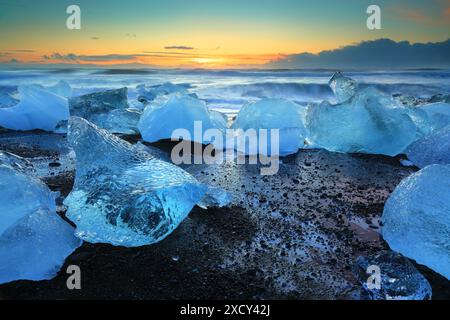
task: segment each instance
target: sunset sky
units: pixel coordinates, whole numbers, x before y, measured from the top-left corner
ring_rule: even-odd
[[[25,0],[0,0],[0,61],[4,63],[49,64],[122,64],[139,63],[165,67],[201,67],[221,68],[258,66],[287,55],[305,52],[317,53],[366,40],[385,38],[414,42],[437,42],[450,39],[450,0],[438,0],[418,1],[414,0],[384,1],[349,0],[345,1],[316,0],[312,1],[292,0],[226,0],[166,0],[162,1],[142,0],[113,1],[87,0],[76,1],[54,0],[29,1]],[[382,29],[373,31],[366,28],[366,10],[369,4],[378,4],[382,11]],[[70,30],[66,28],[66,7],[75,3],[81,7],[81,30]]]

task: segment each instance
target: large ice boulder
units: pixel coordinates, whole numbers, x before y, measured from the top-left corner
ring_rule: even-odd
[[[421,168],[431,164],[450,164],[450,124],[448,126],[434,132],[416,141],[409,146],[408,147],[405,152],[409,160],[415,165]]]
[[[76,249],[82,242],[74,236],[74,229],[66,222],[56,214],[55,193],[50,191],[47,186],[37,179],[22,171],[17,170],[10,165],[14,161],[14,157],[3,155],[0,160],[0,283],[21,279],[38,280],[51,279],[57,274],[66,257]],[[16,167],[20,169],[23,163],[17,163]]]
[[[178,129],[185,129],[189,133],[191,141],[206,144],[213,142],[212,140],[203,139],[202,134],[209,129],[217,129],[224,133],[226,127],[226,123],[224,117],[218,117],[216,113],[211,113],[204,102],[194,97],[183,94],[174,94],[165,98],[159,99],[146,107],[138,125],[139,130],[143,139],[148,142],[153,142],[165,139],[171,139],[173,132]],[[195,121],[201,126],[201,132],[195,132]]]
[[[69,99],[70,115],[75,116],[82,117],[95,124],[113,133],[132,134],[138,133],[137,124],[141,115],[141,111],[136,109],[130,108],[127,102],[127,87],[118,89],[106,90],[101,92],[97,92],[75,97]]]
[[[417,136],[417,130],[416,125],[408,114],[403,108],[398,107],[398,103],[373,87],[368,87],[358,91],[355,95],[345,102],[335,105],[326,102],[316,105],[310,105],[306,116],[307,126],[310,132],[310,139],[316,144],[330,151],[347,153],[354,152],[377,154],[383,154],[393,156],[402,152]]]
[[[76,224],[76,235],[86,241],[94,243],[101,242],[127,246],[138,246],[152,244],[165,238],[184,220],[194,205],[204,197],[208,187],[201,184],[192,176],[180,168],[154,157],[149,153],[138,148],[83,119],[78,117],[70,117],[68,139],[76,154],[77,162],[76,176],[73,189],[64,202],[68,208],[66,216]]]
[[[392,249],[432,269],[450,279],[450,248],[449,244],[450,226],[450,165],[430,165],[402,180],[388,199],[385,204],[382,220],[383,225],[382,235]]]
[[[299,148],[303,146],[307,133],[302,121],[301,112],[302,106],[288,100],[271,98],[261,100],[247,104],[242,107],[232,125],[233,130],[241,129],[241,132],[237,131],[237,150],[250,155],[254,154],[275,155],[275,154],[283,156],[297,152]],[[272,129],[277,129],[279,137],[279,150],[272,150],[271,147],[273,142],[271,139]],[[253,139],[255,143],[251,143],[248,137],[251,132],[250,129],[256,131],[257,140]],[[267,137],[260,134],[260,129],[265,129],[267,133]],[[260,148],[261,143],[266,143],[266,146]]]
[[[329,81],[328,84],[332,90],[336,98],[338,103],[341,103],[346,101],[355,95],[358,89],[358,84],[355,80],[348,77],[343,76],[340,72],[336,72]]]
[[[362,256],[358,257],[354,270],[357,277],[366,293],[368,298],[372,300],[430,300],[432,296],[432,290],[430,284],[426,279],[414,266],[408,259],[397,253],[392,251],[382,251],[367,257]],[[379,278],[373,277],[369,278],[375,271],[379,271]],[[379,279],[380,283],[376,283]]]
[[[49,131],[53,131],[61,121],[69,119],[69,109],[67,99],[57,95],[37,85],[25,85],[19,87],[20,102],[12,107],[6,108],[0,108],[0,126],[6,128],[16,130],[28,130],[39,129]]]

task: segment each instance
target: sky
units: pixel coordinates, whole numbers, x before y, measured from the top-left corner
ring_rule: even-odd
[[[414,43],[441,42],[450,38],[450,0],[344,0],[340,1],[318,0],[219,0],[130,0],[124,1],[76,0],[0,0],[0,62],[19,64],[53,64],[120,65],[143,64],[160,67],[224,68],[265,66],[294,55],[306,52],[316,54],[365,41],[383,38]],[[81,8],[81,30],[69,30],[66,26],[66,8],[73,3]],[[381,9],[381,30],[370,30],[366,27],[367,7],[376,3]]]

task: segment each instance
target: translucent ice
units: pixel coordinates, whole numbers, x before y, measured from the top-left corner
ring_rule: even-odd
[[[410,261],[396,252],[388,251],[383,251],[371,257],[358,257],[355,269],[358,279],[367,293],[370,299],[375,300],[427,300],[431,299],[432,293],[431,286],[423,275],[419,273]],[[373,267],[379,268],[381,280],[377,287],[377,278],[374,276],[371,280],[367,281],[374,271]]]
[[[77,166],[74,188],[64,202],[68,207],[66,216],[77,225],[76,235],[82,239],[93,243],[102,242],[126,246],[140,246],[154,243],[163,239],[175,229],[188,214],[192,207],[205,195],[207,188],[185,171],[169,163],[155,158],[147,152],[141,150],[89,122],[82,118],[72,117],[69,122],[68,139],[76,154]]]
[[[87,94],[69,99],[69,103],[71,116],[77,116],[82,117],[107,130],[114,133],[132,134],[137,133],[137,126],[141,113],[139,110],[129,108],[127,101],[127,89],[125,86],[124,88],[109,90]]]
[[[46,90],[54,93],[58,95],[66,98],[70,98],[72,95],[72,89],[70,85],[65,81],[61,81],[63,80],[60,81],[54,85],[50,86],[42,86],[42,88]]]
[[[51,92],[43,89],[39,86],[35,85],[29,85],[25,86],[20,86],[18,89],[20,96],[20,102],[15,106],[8,108],[0,108],[0,126],[10,129],[17,130],[27,130],[40,129],[48,131],[54,130],[59,122],[69,119],[69,111],[68,104],[66,99]]]
[[[393,156],[402,152],[417,137],[417,130],[416,125],[404,109],[398,107],[398,103],[374,88],[368,87],[357,92],[354,96],[344,103],[334,105],[324,102],[318,105],[312,105],[308,108],[307,121],[307,127],[310,132],[310,139],[316,144],[321,146],[330,151],[341,152],[357,152],[388,155]]]
[[[450,248],[449,244],[450,224],[450,165],[430,165],[406,178],[398,185],[385,204],[382,220],[383,224],[382,235],[392,249],[440,273],[450,280]]]
[[[329,81],[328,85],[330,86],[336,98],[338,103],[344,102],[354,96],[358,88],[358,85],[356,81],[348,77],[343,76],[340,72],[336,72]]]
[[[212,186],[208,186],[208,187],[207,191],[205,195],[198,204],[201,207],[207,209],[205,208],[214,207],[223,207],[231,203],[232,199],[232,195],[228,192],[225,191],[221,188]]]
[[[450,124],[450,104],[442,102],[426,104],[418,108],[425,111],[429,118],[430,125],[433,131],[434,130],[440,129]]]
[[[188,94],[187,90],[184,86],[173,84],[169,82],[160,85],[156,85],[148,87],[143,84],[139,85],[136,87],[138,94],[138,100],[143,103],[146,104],[151,101],[155,100],[158,96],[171,94],[175,93]]]
[[[157,104],[147,106],[139,122],[138,127],[143,139],[149,142],[153,142],[164,139],[170,139],[174,130],[179,129],[186,129],[190,134],[191,140],[200,143],[207,144],[212,141],[203,140],[202,134],[194,134],[194,121],[201,121],[201,127],[203,131],[214,128],[223,131],[226,129],[224,119],[215,114],[211,114],[204,102],[191,96],[182,94],[174,94],[165,99],[159,99]]]
[[[435,131],[429,135],[422,138],[409,145],[405,152],[409,159],[417,166],[421,168],[431,164],[450,164],[450,124],[446,127]]]
[[[40,280],[49,279],[55,276],[67,256],[77,248],[81,243],[74,235],[74,229],[56,214],[55,199],[56,194],[52,192],[39,180],[17,170],[5,163],[15,161],[12,157],[5,161],[0,161],[0,283],[21,279]]]
[[[232,125],[232,129],[243,129],[241,130],[255,129],[258,135],[258,141],[266,139],[259,137],[259,129],[267,129],[267,134],[269,138],[271,134],[271,129],[279,129],[279,155],[283,156],[297,152],[299,148],[303,146],[303,142],[307,135],[307,132],[302,121],[301,112],[302,107],[290,101],[282,99],[263,99],[257,102],[248,104],[242,107]],[[259,150],[259,146],[250,146],[247,139],[242,139],[243,144],[239,143],[239,134],[238,136],[238,150],[247,154],[253,154],[257,153],[266,154],[275,154],[275,150],[270,150],[271,141],[268,142],[267,150]]]
[[[141,111],[136,109],[128,108],[126,109],[115,109],[110,111],[106,113],[101,113],[97,115],[92,116],[91,120],[99,126],[113,133],[128,134],[135,134],[139,132],[137,126],[141,115]]]

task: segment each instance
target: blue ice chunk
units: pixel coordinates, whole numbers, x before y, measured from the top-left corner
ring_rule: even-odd
[[[48,131],[53,131],[61,121],[69,119],[69,111],[67,99],[64,98],[44,89],[37,85],[27,85],[25,86],[19,86],[18,90],[20,95],[20,102],[14,106],[9,108],[0,108],[0,126],[6,128],[16,130],[27,130],[40,129]]]
[[[426,104],[419,107],[419,109],[425,111],[429,118],[430,125],[433,130],[437,130],[445,127],[450,125],[450,103],[439,102],[437,103]]]
[[[226,128],[226,123],[222,117],[218,118],[216,114],[211,114],[204,102],[191,96],[182,94],[173,94],[164,99],[159,99],[152,104],[147,106],[139,122],[138,127],[144,141],[153,142],[164,139],[171,139],[173,132],[177,129],[184,129],[188,131],[192,141],[205,144],[213,142],[209,140],[203,140],[202,134],[194,134],[194,122],[197,121],[201,122],[201,128],[203,132],[209,129],[219,129],[222,133]]]
[[[299,147],[303,147],[304,140],[308,134],[302,120],[301,111],[304,107],[287,100],[281,99],[269,98],[247,104],[241,108],[232,126],[233,129],[242,129],[243,131],[238,134],[238,143],[237,147],[238,151],[251,155],[259,153],[260,154],[273,155],[277,154],[283,156],[297,152]],[[279,129],[279,148],[278,152],[270,149],[272,141],[270,139],[272,129]],[[250,145],[250,140],[244,137],[249,129],[255,129],[258,139],[258,145]],[[267,129],[267,139],[260,135],[259,129]],[[267,140],[267,148],[259,148],[259,141],[263,142]]]
[[[141,115],[141,110],[130,108],[127,101],[127,87],[117,89],[107,90],[100,92],[91,93],[69,99],[69,104],[71,116],[75,116],[82,117],[102,128],[114,133],[129,134],[134,134],[138,133],[137,124]]]
[[[185,171],[167,162],[160,160],[87,121],[78,117],[70,117],[68,139],[76,154],[77,166],[74,187],[63,203],[68,206],[66,216],[76,224],[76,235],[86,241],[94,243],[100,242],[126,246],[138,246],[152,244],[165,238],[184,220],[192,208],[205,195],[207,188]]]
[[[340,72],[336,72],[329,81],[328,84],[332,90],[336,98],[338,103],[341,103],[346,101],[355,95],[358,89],[358,85],[356,81],[348,77],[343,76]]]
[[[417,127],[403,107],[399,107],[398,103],[391,98],[371,86],[358,91],[352,98],[341,104],[333,105],[327,102],[309,106],[306,119],[311,141],[330,151],[347,153],[354,152],[377,154],[383,154],[393,156],[403,152],[406,147],[417,138]]]
[[[402,180],[388,199],[385,204],[382,220],[383,225],[382,235],[392,249],[428,267],[450,279],[450,248],[449,244],[450,226],[450,165],[430,165]]]
[[[355,270],[358,278],[368,295],[369,299],[376,300],[430,300],[432,296],[432,290],[430,285],[426,279],[413,265],[408,259],[393,251],[382,251],[373,256],[367,257],[358,257]],[[380,278],[375,275],[369,279],[378,269]],[[375,283],[379,280],[382,280],[378,283]]]
[[[50,279],[55,276],[67,256],[75,250],[82,242],[74,236],[74,229],[66,222],[56,214],[55,198],[56,193],[50,191],[47,186],[37,179],[23,172],[17,170],[8,164],[14,161],[13,157],[6,156],[0,162],[0,283],[21,279],[37,280]],[[18,167],[22,165],[19,160]]]
[[[205,195],[197,205],[205,209],[209,208],[210,207],[222,207],[226,206],[230,204],[232,200],[232,194],[226,191],[219,187],[212,186],[208,186],[208,187],[207,191]]]
[[[408,147],[405,152],[409,160],[417,166],[423,168],[428,165],[435,164],[450,164],[450,124],[448,126],[434,132],[416,141],[409,146]]]

